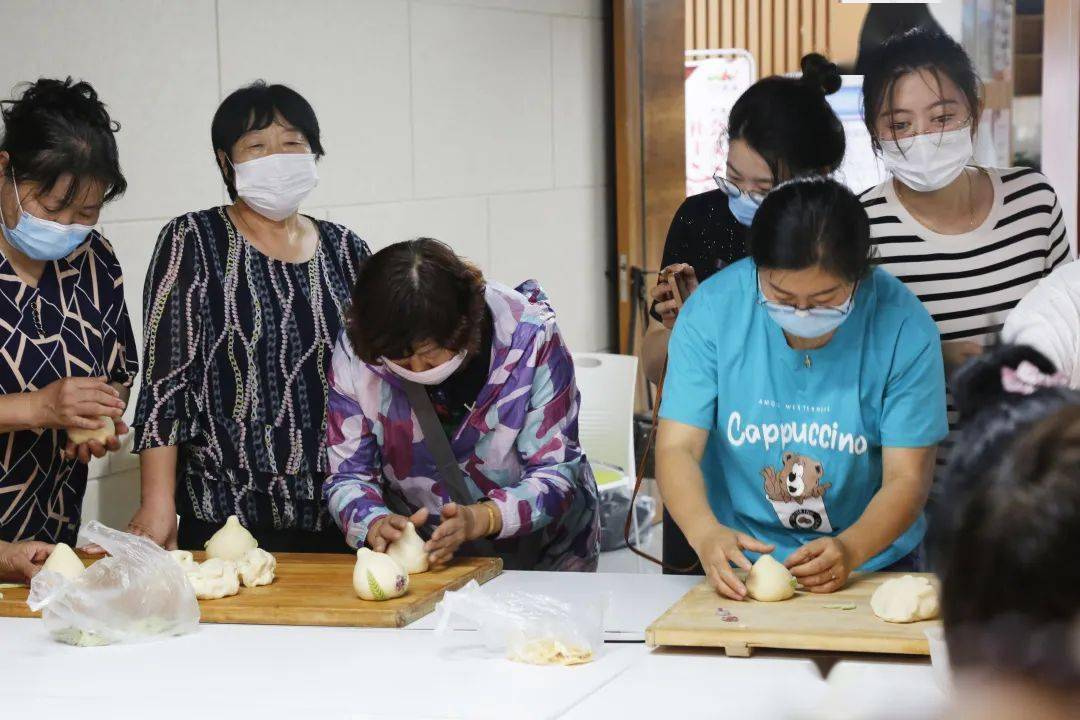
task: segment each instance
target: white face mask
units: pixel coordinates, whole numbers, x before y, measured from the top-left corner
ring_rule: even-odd
[[[918,192],[930,192],[945,187],[959,176],[973,155],[973,146],[970,127],[966,127],[942,133],[928,133],[897,141],[887,140],[881,142],[883,159],[887,169],[906,186]]]
[[[271,220],[281,221],[295,213],[309,193],[317,186],[319,179],[313,154],[284,153],[271,155],[233,165],[237,194],[254,210]]]
[[[415,372],[394,363],[384,357],[380,358],[390,372],[406,380],[423,385],[437,385],[443,382],[459,369],[465,359],[467,352],[462,351],[452,359],[440,365],[421,372]]]

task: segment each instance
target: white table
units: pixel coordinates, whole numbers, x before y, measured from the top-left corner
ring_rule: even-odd
[[[51,641],[38,620],[0,619],[0,712],[4,717],[149,718],[281,717],[432,718],[543,718],[730,717],[808,720],[839,717],[838,705],[860,712],[842,717],[870,718],[875,707],[896,707],[888,698],[898,692],[921,703],[910,704],[915,710],[940,707],[941,699],[930,666],[924,662],[843,660],[823,679],[819,664],[804,656],[763,653],[747,659],[727,658],[716,652],[654,650],[635,642],[609,642],[596,662],[572,668],[533,667],[512,663],[479,647],[477,633],[456,630],[440,637],[430,631],[433,621],[429,616],[404,631],[346,628],[204,625],[193,635],[149,644],[76,649]],[[544,573],[508,573],[486,586],[494,591],[534,590],[570,600],[606,592],[611,602],[605,629],[610,639],[642,638],[645,627],[697,580],[681,577]]]

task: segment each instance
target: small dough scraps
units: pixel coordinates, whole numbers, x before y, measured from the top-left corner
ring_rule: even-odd
[[[533,639],[511,649],[509,659],[519,662],[537,665],[556,665],[569,666],[587,663],[593,660],[593,653],[591,649],[570,645],[555,638],[548,637]]]
[[[276,558],[268,552],[259,548],[251,548],[240,560],[237,565],[244,587],[249,588],[271,584],[275,578],[276,564]]]
[[[237,567],[234,562],[217,558],[211,558],[198,565],[192,570],[186,573],[187,578],[199,600],[219,599],[237,594],[239,590],[239,577]]]
[[[937,590],[926,577],[916,577],[909,574],[888,580],[876,589],[871,598],[871,606],[875,614],[884,621],[895,623],[907,623],[933,619],[939,614],[939,603]]]

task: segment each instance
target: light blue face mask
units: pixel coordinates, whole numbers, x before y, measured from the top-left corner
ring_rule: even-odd
[[[68,256],[85,241],[94,227],[76,224],[65,225],[35,217],[23,209],[12,170],[12,181],[21,215],[15,228],[8,227],[0,206],[0,226],[7,241],[15,248],[32,259],[43,261],[56,260]]]
[[[771,319],[784,330],[794,336],[805,339],[819,338],[834,331],[851,315],[855,291],[854,289],[849,297],[842,305],[801,309],[767,300],[761,288],[759,280],[759,302],[764,305]]]
[[[729,208],[737,221],[746,227],[750,226],[759,207],[760,203],[752,199],[745,193],[742,193],[737,196],[733,197],[729,194]]]

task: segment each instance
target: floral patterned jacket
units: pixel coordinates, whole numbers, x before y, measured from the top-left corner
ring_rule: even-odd
[[[501,514],[502,529],[495,542],[541,532],[541,554],[535,569],[593,571],[597,565],[600,531],[596,482],[578,442],[579,399],[572,359],[557,328],[554,312],[536,281],[528,281],[515,289],[488,282],[485,298],[494,322],[489,376],[470,412],[450,439],[468,487],[476,499],[489,498]],[[383,495],[389,490],[415,510],[425,506],[430,511],[429,528],[437,526],[442,505],[451,499],[437,476],[436,465],[423,440],[422,432],[397,377],[381,366],[358,360],[343,332],[335,348],[329,380],[327,457],[330,474],[322,493],[332,516],[343,530],[350,545],[361,546],[373,521],[390,513]]]

